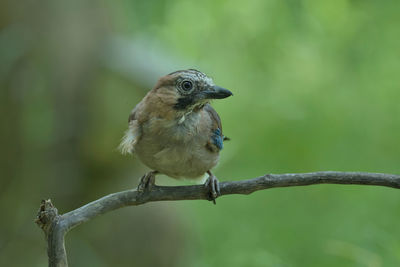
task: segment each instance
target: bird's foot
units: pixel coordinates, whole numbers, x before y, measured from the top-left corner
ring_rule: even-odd
[[[218,179],[209,171],[207,172],[209,175],[209,176],[205,182],[204,185],[209,191],[209,200],[216,204],[216,198],[221,195],[220,191],[220,187]]]
[[[139,192],[143,192],[151,189],[155,184],[155,175],[159,172],[155,171],[151,171],[143,175],[137,188],[138,193]]]

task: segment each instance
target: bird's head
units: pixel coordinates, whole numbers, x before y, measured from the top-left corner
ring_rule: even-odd
[[[168,95],[175,110],[185,112],[194,110],[202,107],[213,99],[222,99],[234,95],[230,91],[214,84],[213,80],[202,72],[192,69],[182,70],[171,73],[161,78],[156,85],[155,90],[162,91],[162,95],[166,96]],[[174,99],[170,99],[172,95]]]

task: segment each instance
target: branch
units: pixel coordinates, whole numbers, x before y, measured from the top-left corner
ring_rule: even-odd
[[[150,191],[143,192],[139,192],[135,189],[119,192],[108,195],[62,215],[59,215],[57,210],[53,205],[50,200],[43,200],[37,216],[36,223],[44,230],[47,241],[49,262],[50,267],[68,266],[66,253],[64,243],[64,237],[67,232],[73,228],[97,216],[116,209],[126,206],[137,206],[148,202],[161,201],[209,199],[208,194],[203,185],[194,185],[192,186],[153,186]],[[247,195],[260,190],[278,187],[301,186],[317,184],[338,184],[371,185],[400,188],[400,175],[375,173],[347,172],[338,172],[328,171],[326,172],[288,174],[269,174],[253,179],[220,183],[221,196],[232,194],[243,194]]]

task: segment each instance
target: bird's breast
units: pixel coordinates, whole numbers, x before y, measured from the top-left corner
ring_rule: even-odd
[[[191,178],[197,178],[216,165],[219,157],[218,153],[210,152],[206,147],[210,134],[211,121],[200,113],[194,113],[172,120],[168,120],[161,118],[153,118],[142,125],[142,135],[135,147],[135,152],[141,161],[149,167],[160,172],[172,177],[178,178],[182,177]]]

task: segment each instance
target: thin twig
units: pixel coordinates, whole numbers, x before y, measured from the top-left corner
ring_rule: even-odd
[[[149,191],[141,193],[134,189],[115,193],[108,195],[62,215],[58,215],[58,211],[53,205],[50,200],[43,200],[37,217],[36,222],[43,230],[46,236],[48,248],[49,266],[52,267],[68,266],[66,252],[64,244],[64,237],[67,232],[73,228],[97,216],[116,209],[126,206],[134,206],[156,201],[190,200],[209,199],[208,194],[204,186],[200,185],[195,185],[191,186],[155,186]],[[370,185],[383,186],[395,188],[400,188],[400,175],[373,173],[349,172],[338,172],[329,171],[325,172],[304,173],[290,174],[269,174],[253,179],[220,183],[221,195],[238,194],[249,194],[256,191],[278,187],[301,186],[319,184],[337,184]]]

